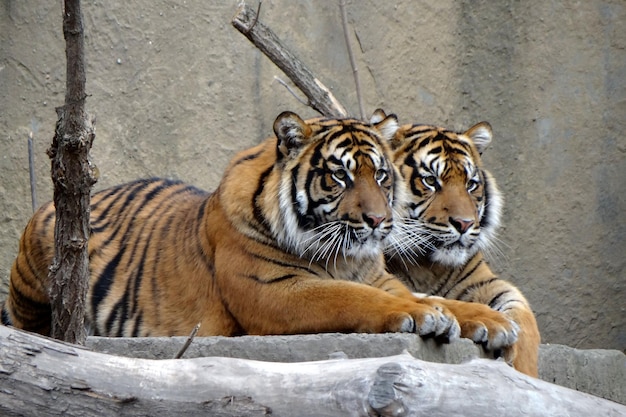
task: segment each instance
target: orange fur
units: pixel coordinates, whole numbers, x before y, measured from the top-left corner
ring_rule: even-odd
[[[409,125],[401,127],[392,143],[394,150],[393,160],[403,176],[409,197],[400,217],[397,221],[398,227],[387,254],[387,268],[413,290],[453,300],[468,301],[472,303],[445,304],[455,315],[461,326],[461,335],[482,342],[489,350],[502,351],[506,360],[518,370],[532,376],[537,376],[537,360],[540,337],[536,321],[528,303],[519,290],[510,283],[495,276],[484,259],[483,252],[490,249],[499,223],[501,200],[494,178],[482,167],[480,155],[491,140],[491,126],[483,122],[460,134],[439,127],[423,125]],[[492,307],[491,314],[483,309],[475,311],[476,302]],[[513,321],[518,329],[511,329],[509,319]],[[484,329],[489,334],[479,335]],[[510,336],[512,330],[516,337]]]
[[[92,231],[89,243],[90,275],[87,320],[96,335],[115,336],[186,335],[200,321],[200,335],[283,334],[321,332],[386,332],[407,331],[453,336],[459,329],[452,315],[439,300],[419,300],[386,271],[382,252],[385,238],[391,230],[400,177],[388,158],[388,141],[397,128],[395,117],[388,117],[372,126],[352,119],[302,121],[296,114],[285,112],[278,117],[273,127],[277,136],[234,156],[218,188],[212,195],[180,182],[157,179],[136,181],[101,191],[92,197],[91,225]],[[32,217],[21,239],[20,250],[11,272],[10,295],[4,310],[14,326],[46,334],[49,330],[49,315],[47,273],[53,254],[54,207],[49,202]]]

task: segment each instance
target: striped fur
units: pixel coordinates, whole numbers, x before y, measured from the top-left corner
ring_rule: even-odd
[[[181,182],[157,179],[135,181],[95,193],[92,198],[91,221],[92,232],[89,243],[90,276],[87,321],[95,334],[109,336],[139,336],[186,335],[200,321],[200,335],[284,334],[339,331],[375,332],[408,331],[454,337],[461,332],[451,313],[438,300],[416,300],[407,288],[386,272],[382,251],[393,224],[392,212],[404,188],[396,168],[389,162],[389,140],[398,128],[395,116],[387,117],[372,125],[353,120],[316,119],[305,122],[293,113],[285,112],[273,124],[276,136],[233,157],[216,192],[210,194]],[[3,316],[15,326],[47,335],[50,329],[50,309],[47,293],[47,271],[53,255],[54,208],[49,202],[36,213],[26,227],[11,274],[10,293]]]
[[[398,226],[390,240],[391,244],[386,256],[388,269],[415,291],[445,298],[484,304],[510,318],[519,328],[516,341],[511,347],[491,341],[492,348],[501,345],[505,359],[517,369],[532,376],[537,376],[537,360],[540,337],[535,319],[528,302],[517,288],[510,283],[495,276],[482,255],[492,249],[500,222],[502,199],[492,175],[483,168],[480,155],[491,141],[492,131],[489,123],[481,122],[463,133],[456,133],[443,128],[425,125],[401,126],[392,144],[394,151],[394,163],[400,171],[407,187],[408,201],[397,220]],[[476,339],[476,335],[486,330],[488,339],[500,334],[497,326],[480,326],[480,320],[467,322],[462,316],[466,312],[463,304],[457,309],[452,308],[461,324],[462,336]],[[414,245],[415,240],[426,244]]]

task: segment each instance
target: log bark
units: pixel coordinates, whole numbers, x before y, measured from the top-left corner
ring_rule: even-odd
[[[232,25],[244,35],[292,80],[295,85],[306,95],[309,101],[308,105],[324,116],[339,118],[348,116],[347,112],[326,86],[305,66],[303,62],[287,49],[276,35],[266,26],[259,21],[257,13],[245,4],[240,4],[232,21]]]
[[[287,364],[227,358],[210,358],[151,360],[120,357],[93,352],[79,346],[63,343],[6,327],[0,326],[0,415],[19,416],[97,416],[196,415],[240,416],[269,414],[280,416],[403,416],[414,415],[447,416],[453,415],[476,416],[624,416],[626,406],[525,376],[499,361],[479,359],[460,365],[435,364],[418,360],[407,354],[373,359],[343,359]]]
[[[95,180],[94,167],[91,163],[89,154],[95,135],[93,124],[85,111],[85,87],[86,81],[84,51],[84,35],[80,0],[65,0],[63,15],[63,30],[66,43],[66,56],[67,64],[65,105],[57,109],[58,120],[52,144],[48,151],[51,162],[51,175],[54,188],[54,202],[56,210],[55,233],[55,256],[49,271],[50,291],[50,299],[52,310],[52,322],[51,335],[57,339],[75,343],[84,343],[86,336],[84,322],[84,315],[89,276],[87,247],[89,232],[89,216],[90,192]]]

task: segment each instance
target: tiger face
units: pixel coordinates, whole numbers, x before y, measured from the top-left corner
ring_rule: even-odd
[[[499,225],[502,199],[492,176],[482,166],[480,155],[492,140],[491,126],[486,122],[480,122],[463,133],[456,133],[440,127],[422,125],[402,126],[391,145],[394,149],[394,162],[406,181],[408,202],[402,211],[401,219],[393,244],[390,256],[397,255],[414,263],[425,255],[433,262],[453,267],[463,265],[477,252],[488,248]]]
[[[388,117],[373,126],[354,120],[330,120],[318,119],[305,122],[293,113],[287,112],[279,116],[274,125],[277,141],[277,160],[282,172],[278,197],[282,221],[273,223],[284,225],[284,229],[275,231],[279,241],[292,252],[315,261],[335,259],[339,256],[360,258],[378,256],[382,252],[385,240],[393,226],[393,208],[399,175],[390,161],[388,142],[395,133],[398,127],[395,116]]]

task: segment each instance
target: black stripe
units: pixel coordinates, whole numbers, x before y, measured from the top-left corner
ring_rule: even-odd
[[[441,290],[446,286],[448,282],[452,277],[455,271],[456,270],[452,269],[448,273],[447,277],[444,279],[440,281],[440,285],[435,290],[430,293],[434,295],[439,295]]]
[[[55,222],[56,214],[56,209],[53,207],[44,217],[42,220],[43,225],[42,225],[41,229],[48,229],[50,222],[54,223]]]
[[[464,291],[456,297],[459,300],[465,300],[466,297],[473,291],[479,288],[481,288],[490,284],[498,279],[494,277],[486,281],[483,281],[470,285],[464,289]]]
[[[12,325],[9,314],[6,308],[6,305],[3,305],[2,311],[1,314],[1,323],[6,326]]]
[[[25,254],[27,271],[29,275],[33,277],[37,280],[39,276],[38,272],[32,263],[31,254],[35,252],[34,250],[26,250],[25,245],[20,247],[20,252]],[[21,267],[23,263],[16,260],[14,264],[17,274],[21,277],[21,281],[30,288],[36,291],[36,290],[31,284],[29,279],[28,283],[24,278],[26,275]],[[35,243],[41,243],[40,241]],[[48,271],[44,271],[45,274]],[[43,250],[40,252],[44,252]]]
[[[430,144],[433,139],[433,137],[431,136],[429,136],[422,139],[421,137],[419,141],[418,140],[415,150],[411,149],[411,153],[410,156],[412,157],[414,152],[415,152]]]
[[[140,312],[135,320],[135,321],[131,335],[131,337],[136,337],[140,336],[139,334],[139,330],[143,322],[143,312]]]
[[[131,183],[125,184],[108,190],[104,190],[94,195],[93,199],[98,201],[93,203],[91,209],[92,213],[96,212],[101,204],[108,202],[106,206],[97,217],[91,217],[91,227],[94,232],[99,232],[110,226],[110,221],[111,217],[109,213],[117,201],[118,201],[126,194],[126,201],[122,204],[122,208],[127,207],[130,202],[136,197],[138,192],[148,187],[152,183],[147,181],[139,181]],[[100,199],[99,198],[101,194],[105,195]],[[104,224],[100,226],[99,225],[102,221]]]
[[[43,303],[26,296],[17,286],[12,286],[11,289],[14,295],[11,299],[15,307],[13,313],[19,321],[32,321],[34,316],[39,316],[41,321],[51,322],[51,305],[49,303]],[[23,310],[25,310],[29,313],[28,320],[22,320],[28,317],[19,313]]]
[[[485,228],[492,225],[492,219],[490,215],[490,211],[488,206],[490,203],[491,196],[489,190],[489,186],[487,178],[483,170],[479,170],[479,176],[483,185],[484,183],[483,190],[483,194],[485,202],[485,207],[484,214],[479,223],[481,228]]]
[[[385,284],[390,281],[395,281],[396,279],[395,277],[391,276],[392,277],[387,277],[382,283],[378,283],[377,286],[377,288],[380,288]],[[378,279],[377,277],[376,279]]]
[[[487,305],[489,305],[490,308],[495,309],[494,306],[497,305],[502,297],[510,292],[510,290],[504,290],[506,291],[502,291],[492,298]]]
[[[279,282],[280,282],[291,279],[298,276],[297,274],[286,274],[284,275],[269,279],[264,279],[256,275],[240,275],[242,276],[249,279],[261,284],[273,284]]]
[[[437,146],[428,150],[427,154],[439,154],[441,153],[443,149],[442,146]]]
[[[259,226],[263,228],[260,230],[265,230],[264,235],[268,233],[270,224],[265,217],[262,210],[261,206],[262,202],[258,201],[259,198],[264,190],[264,186],[268,176],[270,175],[274,168],[274,166],[271,166],[262,173],[258,181],[257,187],[253,195],[252,199],[251,204],[253,208],[253,215]]]
[[[449,294],[451,290],[455,288],[460,284],[467,279],[475,272],[478,267],[484,263],[484,259],[481,259],[475,266],[468,271],[467,271],[462,275],[460,277],[448,290],[443,296],[445,298]]]
[[[92,292],[91,300],[92,309],[94,317],[94,321],[96,322],[100,312],[99,307],[102,302],[107,296],[115,278],[116,270],[124,253],[125,240],[122,244],[122,247],[108,263],[98,277],[94,281]],[[107,320],[107,325],[112,322],[112,315]],[[109,333],[111,328],[107,327],[107,336]]]
[[[264,151],[265,150],[261,150],[257,152],[256,153],[244,156],[236,160],[231,163],[231,168],[240,164],[247,161],[253,160],[259,157]]]
[[[337,144],[336,145],[337,148],[347,148],[351,145],[353,141],[352,142],[351,138],[347,138]]]
[[[123,255],[123,251],[118,251],[111,261],[108,263],[100,275],[94,282],[91,301],[94,318],[94,325],[97,325],[99,313],[99,306],[106,297],[113,283],[113,280],[115,276],[115,271]],[[112,309],[112,312],[107,319],[106,324],[106,331],[105,335],[109,335],[115,309]]]
[[[49,302],[44,303],[34,300],[30,297],[28,297],[21,291],[17,285],[12,285],[11,287],[12,291],[18,296],[12,298],[15,305],[23,308],[27,308],[31,310],[35,309],[39,311],[46,310],[50,310],[50,306]],[[37,293],[37,289],[24,279],[24,274],[20,267],[20,263],[16,262],[14,266],[22,284]],[[22,300],[27,300],[27,304],[23,303]],[[34,277],[37,278],[37,274],[33,274]]]
[[[315,146],[315,147],[309,160],[309,165],[312,167],[318,167],[320,164],[321,159],[322,161],[322,154],[321,150],[326,147],[326,143],[322,141]],[[298,178],[296,177],[291,177],[294,178]]]
[[[128,301],[132,280],[131,276],[126,283],[126,287],[122,295],[115,304],[112,309],[106,322],[105,327],[107,331],[107,336],[111,336],[113,333],[113,325],[117,317],[117,330],[114,335],[117,337],[122,337],[124,325],[128,318]]]
[[[282,262],[278,260],[273,258],[269,258],[264,256],[246,251],[246,254],[256,259],[276,265],[287,268],[291,268],[304,271],[308,274],[319,276],[316,272],[304,266],[291,264],[290,263]]]
[[[120,222],[113,232],[100,246],[99,251],[107,246],[121,234],[120,249],[109,263],[108,262],[102,273],[94,279],[92,298],[91,300],[94,317],[98,317],[99,306],[107,295],[113,282],[117,268],[125,251],[128,247],[130,239],[137,238],[136,233],[128,233],[133,227],[134,219],[126,222]],[[180,182],[166,181],[160,181],[161,183],[147,194],[143,195],[143,200],[138,206],[140,211],[144,209],[146,203],[154,199],[162,192],[176,185],[182,184]],[[123,216],[111,216],[124,219],[136,215],[136,211],[124,210],[128,203],[140,195],[131,192],[122,208],[118,210],[117,214],[123,214]],[[191,191],[195,194],[205,194],[201,191],[193,187],[187,186],[168,195],[166,199],[171,199],[172,196]],[[155,205],[146,218],[153,218],[155,214],[158,210],[162,209],[162,205]],[[143,181],[143,190],[151,183],[158,183],[159,181]],[[106,225],[102,227],[102,231],[106,230]],[[107,322],[113,320],[110,316]]]

